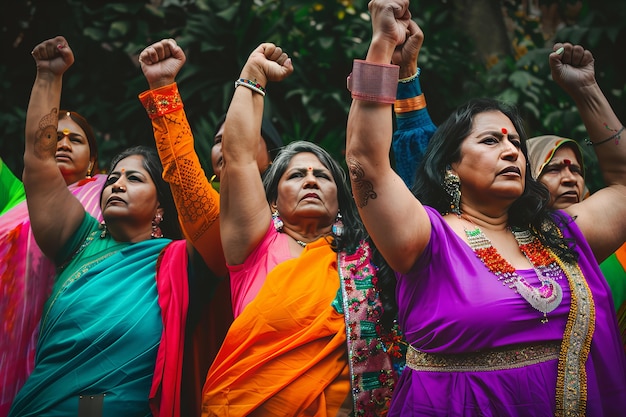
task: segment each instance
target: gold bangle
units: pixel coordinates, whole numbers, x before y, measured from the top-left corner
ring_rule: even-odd
[[[405,113],[422,109],[426,107],[426,101],[423,93],[419,95],[414,97],[403,99],[395,100],[394,109],[395,113]]]

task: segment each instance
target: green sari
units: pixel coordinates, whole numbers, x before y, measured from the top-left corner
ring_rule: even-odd
[[[98,222],[87,214],[85,219],[75,234],[61,251],[57,264],[69,259],[66,265],[59,268],[53,291],[44,308],[34,370],[13,403],[10,416],[78,416],[79,397],[88,403],[92,396],[104,395],[102,416],[151,416],[148,400],[158,350],[163,328],[155,277],[157,260],[162,249],[169,243],[170,239],[154,239],[132,244],[115,242],[110,236],[101,239]]]

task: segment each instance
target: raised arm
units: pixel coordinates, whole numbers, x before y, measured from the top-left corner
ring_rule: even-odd
[[[157,148],[163,167],[163,179],[169,183],[178,212],[180,222],[185,236],[200,255],[211,270],[219,276],[225,276],[227,272],[219,232],[219,195],[213,188],[207,178],[195,151],[193,137],[175,81],[176,76],[186,61],[185,54],[173,39],[165,39],[145,48],[140,55],[141,68],[151,89],[139,96],[151,119]]]
[[[393,171],[389,158],[392,136],[392,117],[390,105],[395,101],[395,90],[398,77],[397,67],[394,75],[390,63],[394,52],[408,45],[405,41],[420,29],[412,22],[407,0],[373,0],[368,4],[372,18],[373,36],[365,62],[356,61],[350,81],[353,100],[348,119],[346,159],[357,207],[370,235],[393,270],[404,272],[411,268],[427,244],[430,234],[430,222],[424,209],[399,176]],[[377,86],[379,91],[368,91],[368,86]],[[366,76],[369,82],[363,82]]]
[[[54,258],[58,251],[79,226],[85,215],[84,208],[68,189],[56,162],[58,116],[62,86],[62,75],[74,63],[74,55],[65,38],[60,36],[42,42],[33,49],[32,54],[37,66],[36,76],[29,102],[26,119],[23,181],[26,193],[31,226],[36,240],[43,253],[49,257]]]
[[[243,262],[264,236],[270,223],[271,211],[266,199],[256,158],[264,106],[264,90],[269,81],[281,81],[293,72],[291,60],[281,48],[271,43],[262,43],[250,55],[240,74],[227,114],[222,141],[223,165],[220,178],[221,210],[221,229],[223,246],[227,262],[232,265],[237,265]]]
[[[598,261],[602,261],[626,241],[626,131],[601,90],[595,78],[594,59],[591,52],[578,45],[567,43],[561,44],[554,44],[554,52],[550,54],[549,61],[553,78],[573,99],[589,136],[589,144],[596,153],[606,187],[579,203],[571,206],[565,211],[576,218],[576,222],[587,239]]]
[[[409,30],[410,34],[407,38],[402,48],[397,48],[392,57],[392,63],[399,66],[399,79],[394,107],[396,119],[396,129],[393,134],[392,145],[395,170],[404,181],[410,189],[413,185],[416,171],[422,159],[429,141],[436,129],[427,110],[426,100],[420,85],[420,69],[418,65],[418,59],[424,38],[422,30],[412,20]]]

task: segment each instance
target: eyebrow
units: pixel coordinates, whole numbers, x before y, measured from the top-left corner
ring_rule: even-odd
[[[73,137],[77,137],[85,139],[87,138],[83,135],[77,132],[71,132],[66,136]],[[60,133],[64,135],[65,137],[65,135],[62,130],[57,130],[58,135]]]
[[[136,170],[125,170],[124,173],[125,171],[126,176],[134,174],[139,174],[145,177],[145,175],[142,171]],[[117,175],[121,175],[121,171],[114,171],[110,173],[109,176],[116,174]]]
[[[480,133],[476,136],[480,138],[488,135],[495,136],[501,139],[505,135],[509,137],[509,138],[520,139],[520,137],[518,134],[509,132],[510,133],[504,134],[500,131],[486,131],[481,133]]]
[[[558,166],[574,166],[580,168],[581,168],[581,165],[576,161],[572,161],[572,162],[568,164],[563,161],[552,162],[552,161],[546,165],[547,167]]]
[[[289,172],[298,172],[305,173],[310,170],[308,169],[310,168],[300,167],[295,167],[291,169],[290,168]],[[311,171],[315,174],[326,173],[330,173],[330,171],[326,168],[315,168]]]

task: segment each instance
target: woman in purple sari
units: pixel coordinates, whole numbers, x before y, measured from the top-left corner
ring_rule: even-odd
[[[354,98],[348,121],[346,159],[359,212],[372,238],[396,273],[396,295],[399,322],[409,344],[406,366],[392,400],[389,416],[618,416],[626,410],[626,359],[621,345],[609,288],[597,265],[626,240],[626,144],[621,142],[623,128],[596,82],[592,54],[576,44],[556,44],[549,58],[553,79],[573,98],[593,143],[607,187],[587,199],[562,210],[550,211],[548,190],[531,177],[522,120],[514,109],[493,99],[475,99],[460,107],[435,131],[410,191],[392,169],[388,157],[393,132],[389,97],[394,97],[392,56],[403,53],[405,40],[419,31],[408,10],[408,0],[374,0],[369,4],[374,32],[366,60],[355,62],[348,84]]]

